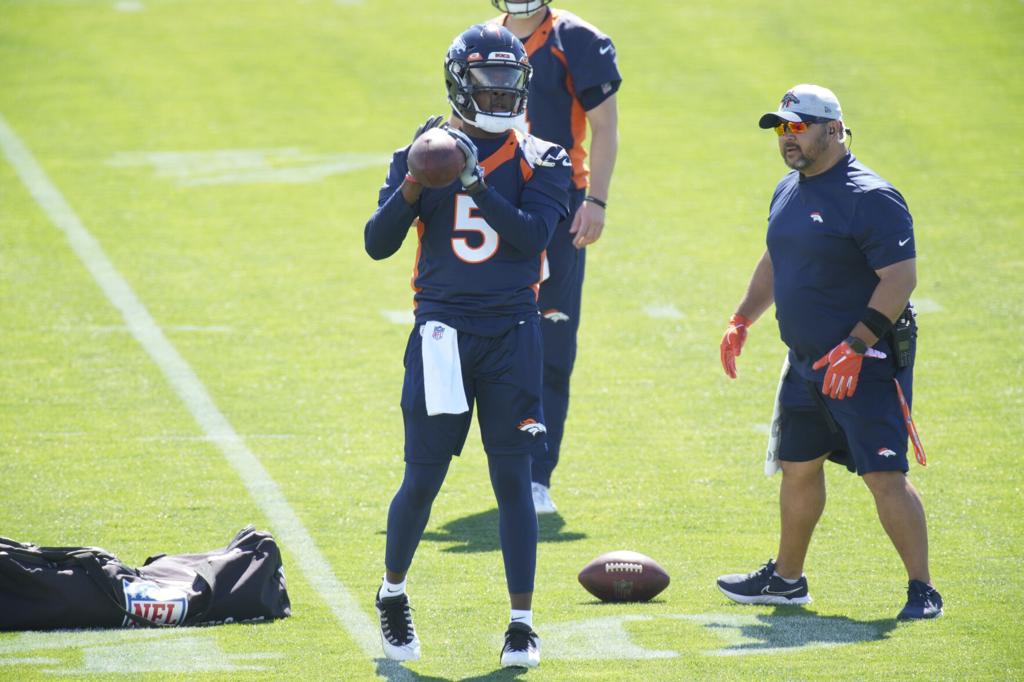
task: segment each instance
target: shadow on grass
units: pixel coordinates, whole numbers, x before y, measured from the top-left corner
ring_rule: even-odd
[[[403,667],[400,663],[388,659],[376,658],[378,676],[391,682],[456,682],[480,682],[510,680],[514,680],[526,674],[527,670],[520,668],[499,669],[493,672],[478,676],[463,678],[452,678],[423,675]]]
[[[456,553],[466,553],[487,552],[500,550],[500,542],[498,532],[498,509],[491,510],[456,519],[441,526],[440,531],[431,531],[424,533],[423,540],[438,542],[459,543],[442,551]],[[584,539],[586,535],[582,533],[562,532],[566,522],[557,513],[539,516],[539,542],[566,542]]]
[[[605,607],[611,610],[617,607],[630,606],[641,606],[663,604],[667,603],[666,599],[659,597],[655,597],[645,601],[605,601],[595,598],[584,598],[574,602],[580,606]]]
[[[728,646],[715,652],[714,655],[738,655],[804,647],[830,646],[884,640],[896,628],[896,620],[892,618],[867,621],[859,621],[843,616],[821,616],[802,608],[791,606],[775,608],[771,614],[719,615],[707,617],[698,617],[708,629],[719,629]]]

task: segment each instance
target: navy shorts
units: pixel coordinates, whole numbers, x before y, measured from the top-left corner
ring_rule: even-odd
[[[821,382],[812,383],[804,379],[794,370],[790,370],[784,381],[780,397],[781,411],[781,425],[779,459],[785,461],[809,461],[831,452],[829,459],[843,465],[860,475],[880,471],[908,471],[908,434],[893,380],[866,380],[859,383],[854,395],[843,400],[835,400],[821,394]],[[912,398],[912,366],[899,370],[896,374],[909,405]]]
[[[446,414],[428,416],[426,412],[421,344],[419,325],[415,326],[408,340],[405,358],[405,376],[401,401],[405,430],[405,461],[410,462],[444,462],[461,453],[470,427],[475,405],[484,449],[489,456],[513,454],[538,455],[546,446],[546,431],[542,406],[542,352],[539,316],[533,316],[516,324],[503,334],[492,337],[458,332],[458,342],[462,375],[469,411],[460,415]]]

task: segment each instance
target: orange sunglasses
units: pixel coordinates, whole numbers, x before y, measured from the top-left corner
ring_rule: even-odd
[[[779,137],[788,132],[794,134],[803,134],[809,129],[810,123],[804,122],[794,122],[784,121],[773,127]]]

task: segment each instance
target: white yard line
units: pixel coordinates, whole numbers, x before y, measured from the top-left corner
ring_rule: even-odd
[[[114,307],[120,311],[131,333],[161,370],[175,391],[211,442],[215,443],[238,474],[256,504],[267,518],[274,532],[298,563],[288,571],[300,570],[316,592],[323,598],[336,618],[368,657],[375,658],[381,654],[378,627],[359,606],[347,589],[333,574],[329,564],[288,502],[277,484],[220,411],[202,383],[187,362],[167,339],[162,330],[67,202],[28,149],[0,114],[0,144],[6,157],[32,196],[57,228],[65,234],[71,247],[96,281]],[[404,669],[384,670],[386,664],[377,668],[391,680],[406,677]]]

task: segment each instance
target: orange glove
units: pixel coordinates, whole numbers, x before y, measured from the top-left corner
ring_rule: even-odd
[[[720,353],[722,366],[726,374],[734,380],[737,376],[736,363],[735,358],[740,355],[747,336],[747,330],[754,322],[735,312],[729,320],[729,325],[722,339],[720,347]]]
[[[836,400],[841,400],[855,393],[865,353],[868,350],[864,341],[856,337],[851,336],[836,346],[813,364],[812,369],[817,370],[828,365],[822,388],[822,393]]]

